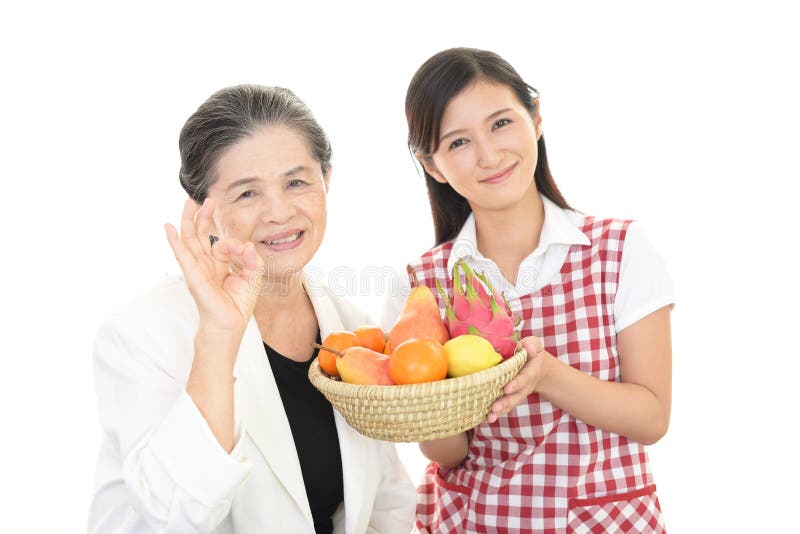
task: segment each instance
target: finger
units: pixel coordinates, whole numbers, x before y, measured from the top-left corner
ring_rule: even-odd
[[[210,256],[212,247],[210,239],[208,238],[212,224],[212,219],[215,207],[215,203],[213,199],[207,197],[199,210],[198,210],[196,218],[196,229],[199,242],[204,253],[208,256]]]
[[[262,295],[264,291],[271,287],[265,278],[265,271],[263,259],[257,251],[254,243],[247,243],[242,257],[243,265],[243,269],[238,275],[245,280],[251,290],[255,291],[257,295]]]
[[[263,258],[258,253],[255,248],[255,246],[251,241],[245,244],[242,256],[244,267],[250,272],[258,269],[263,266]]]
[[[195,217],[200,207],[189,197],[185,202],[181,218],[181,227],[180,236],[186,248],[197,257],[201,257],[202,249],[198,241],[197,231],[195,221]]]
[[[240,257],[244,251],[244,243],[241,242],[233,238],[224,238],[215,243],[210,249],[210,251],[213,257],[220,262],[229,263],[235,258]]]
[[[512,394],[518,391],[528,390],[532,390],[538,378],[537,375],[538,371],[534,367],[535,354],[531,354],[523,366],[514,378],[507,383],[503,388],[504,395]]]
[[[231,264],[235,271],[242,276],[247,276],[255,270],[259,268],[263,262],[260,256],[255,249],[255,245],[251,242],[246,242],[241,245],[239,253],[232,255]]]
[[[222,280],[232,272],[237,273],[241,272],[242,257],[244,250],[245,244],[234,238],[224,238],[214,244],[210,249],[214,259],[214,273],[217,280]]]
[[[504,416],[514,408],[523,402],[527,396],[520,392],[512,395],[505,395],[492,404],[489,414],[487,414],[487,422],[491,423],[495,421],[500,417]]]
[[[507,412],[506,405],[502,399],[494,402],[490,410],[491,411],[487,414],[486,419],[487,422],[492,423],[496,421]]]
[[[542,342],[540,338],[533,336],[529,336],[522,339],[521,343],[529,354],[530,357],[544,350]]]
[[[179,265],[187,278],[189,273],[193,268],[196,261],[193,255],[186,247],[184,243],[180,238],[176,229],[172,224],[168,223],[164,226],[168,241],[175,257],[179,264]]]

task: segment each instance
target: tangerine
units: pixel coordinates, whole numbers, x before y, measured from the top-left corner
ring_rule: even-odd
[[[409,384],[436,381],[446,378],[448,366],[448,360],[445,352],[441,344],[432,340],[422,340],[414,338],[399,344],[392,353],[389,365],[390,376],[395,384]]]
[[[347,348],[359,345],[357,336],[351,331],[334,331],[328,334],[322,344],[326,347],[337,351],[342,352]],[[335,377],[340,377],[336,363],[339,357],[335,354],[326,350],[320,349],[318,355],[319,366],[329,375]]]
[[[358,340],[358,345],[372,350],[383,354],[386,340],[385,333],[377,326],[368,325],[357,328],[354,332]]]

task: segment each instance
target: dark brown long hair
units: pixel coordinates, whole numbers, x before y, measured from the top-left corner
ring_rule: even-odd
[[[412,78],[407,91],[405,107],[409,131],[408,144],[411,154],[418,153],[424,158],[430,158],[438,149],[441,119],[449,101],[477,79],[483,78],[508,86],[533,117],[536,112],[536,90],[525,82],[511,65],[498,55],[492,52],[469,48],[453,48],[435,54],[420,67]],[[437,245],[455,238],[471,212],[468,202],[448,184],[437,182],[423,167],[433,218]],[[564,209],[570,208],[554,181],[549,168],[544,139],[541,135],[537,143],[538,159],[534,174],[536,186],[539,192]]]

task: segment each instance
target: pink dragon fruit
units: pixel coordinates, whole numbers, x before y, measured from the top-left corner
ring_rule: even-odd
[[[462,258],[455,263],[453,270],[453,295],[451,301],[438,279],[436,283],[438,292],[445,303],[445,323],[452,338],[465,334],[474,334],[486,338],[505,360],[512,356],[519,340],[519,335],[515,328],[519,321],[515,319],[504,296],[493,289],[492,285],[484,274],[474,272]]]

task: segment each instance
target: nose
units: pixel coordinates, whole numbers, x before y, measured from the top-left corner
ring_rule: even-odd
[[[297,212],[296,207],[289,196],[283,193],[275,192],[267,196],[262,206],[260,218],[262,222],[267,224],[271,223],[281,225],[288,223]]]
[[[494,169],[501,162],[502,156],[500,149],[490,136],[485,136],[477,140],[477,149],[478,165],[483,168],[490,169]]]

